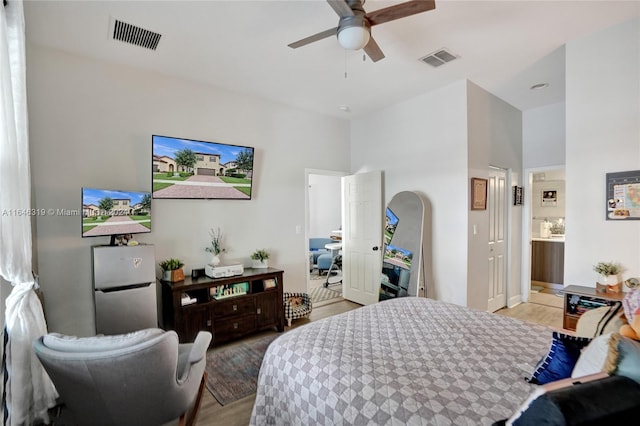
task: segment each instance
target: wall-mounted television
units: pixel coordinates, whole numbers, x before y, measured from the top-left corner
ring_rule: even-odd
[[[152,135],[152,182],[153,186],[152,195],[154,199],[251,199],[252,193],[254,148],[244,146],[164,136]]]
[[[90,188],[82,187],[82,237],[110,236],[112,246],[117,236],[151,232],[151,193],[147,191],[130,191]]]

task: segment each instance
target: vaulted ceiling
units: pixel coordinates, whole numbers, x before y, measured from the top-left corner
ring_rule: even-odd
[[[564,45],[571,40],[640,16],[640,1],[474,1],[436,0],[435,10],[374,26],[371,31],[386,58],[374,63],[358,51],[344,50],[333,36],[297,49],[288,48],[289,43],[338,25],[338,16],[325,0],[255,1],[41,1],[29,0],[24,2],[27,41],[103,61],[126,65],[226,88],[304,109],[345,118],[355,117],[462,79],[468,79],[522,110],[562,101],[564,97]],[[156,50],[114,40],[112,32],[115,19],[161,34]],[[435,69],[419,59],[443,48],[458,58]],[[363,6],[367,12],[403,2],[368,0]],[[545,89],[530,90],[531,85],[548,83]],[[348,106],[350,112],[343,111],[340,106]]]

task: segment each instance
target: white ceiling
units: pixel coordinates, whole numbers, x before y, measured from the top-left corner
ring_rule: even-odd
[[[289,43],[338,25],[338,17],[325,0],[269,1],[44,1],[24,0],[27,41],[106,61],[128,65],[226,88],[313,111],[345,118],[355,117],[462,79],[468,79],[522,110],[562,101],[564,97],[564,44],[573,39],[640,16],[640,1],[473,1],[437,0],[435,10],[372,27],[372,34],[387,57],[376,63],[363,59],[363,52],[346,51],[331,37],[297,49],[288,48]],[[112,40],[108,30],[113,18],[163,34],[156,51]],[[419,58],[444,47],[460,58],[436,69],[424,64]],[[369,11],[403,2],[368,0],[363,7]],[[530,85],[548,82],[549,88],[536,91],[529,90]],[[339,105],[349,105],[351,113],[338,110]]]

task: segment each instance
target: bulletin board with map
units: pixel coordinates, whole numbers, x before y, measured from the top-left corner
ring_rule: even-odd
[[[606,220],[640,220],[640,170],[626,172],[610,173],[606,173]]]

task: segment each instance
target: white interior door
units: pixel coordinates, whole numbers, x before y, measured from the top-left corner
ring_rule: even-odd
[[[493,312],[505,306],[506,306],[507,262],[506,236],[507,234],[507,182],[506,171],[499,169],[491,169],[489,173],[488,184],[487,205],[489,216],[489,238],[488,242],[489,254],[488,258],[489,276],[489,288],[488,311]]]
[[[343,239],[342,253],[343,283],[343,297],[354,302],[364,305],[372,304],[379,301],[380,278],[382,261],[382,197],[381,193],[382,175],[380,171],[376,171],[342,177]]]

